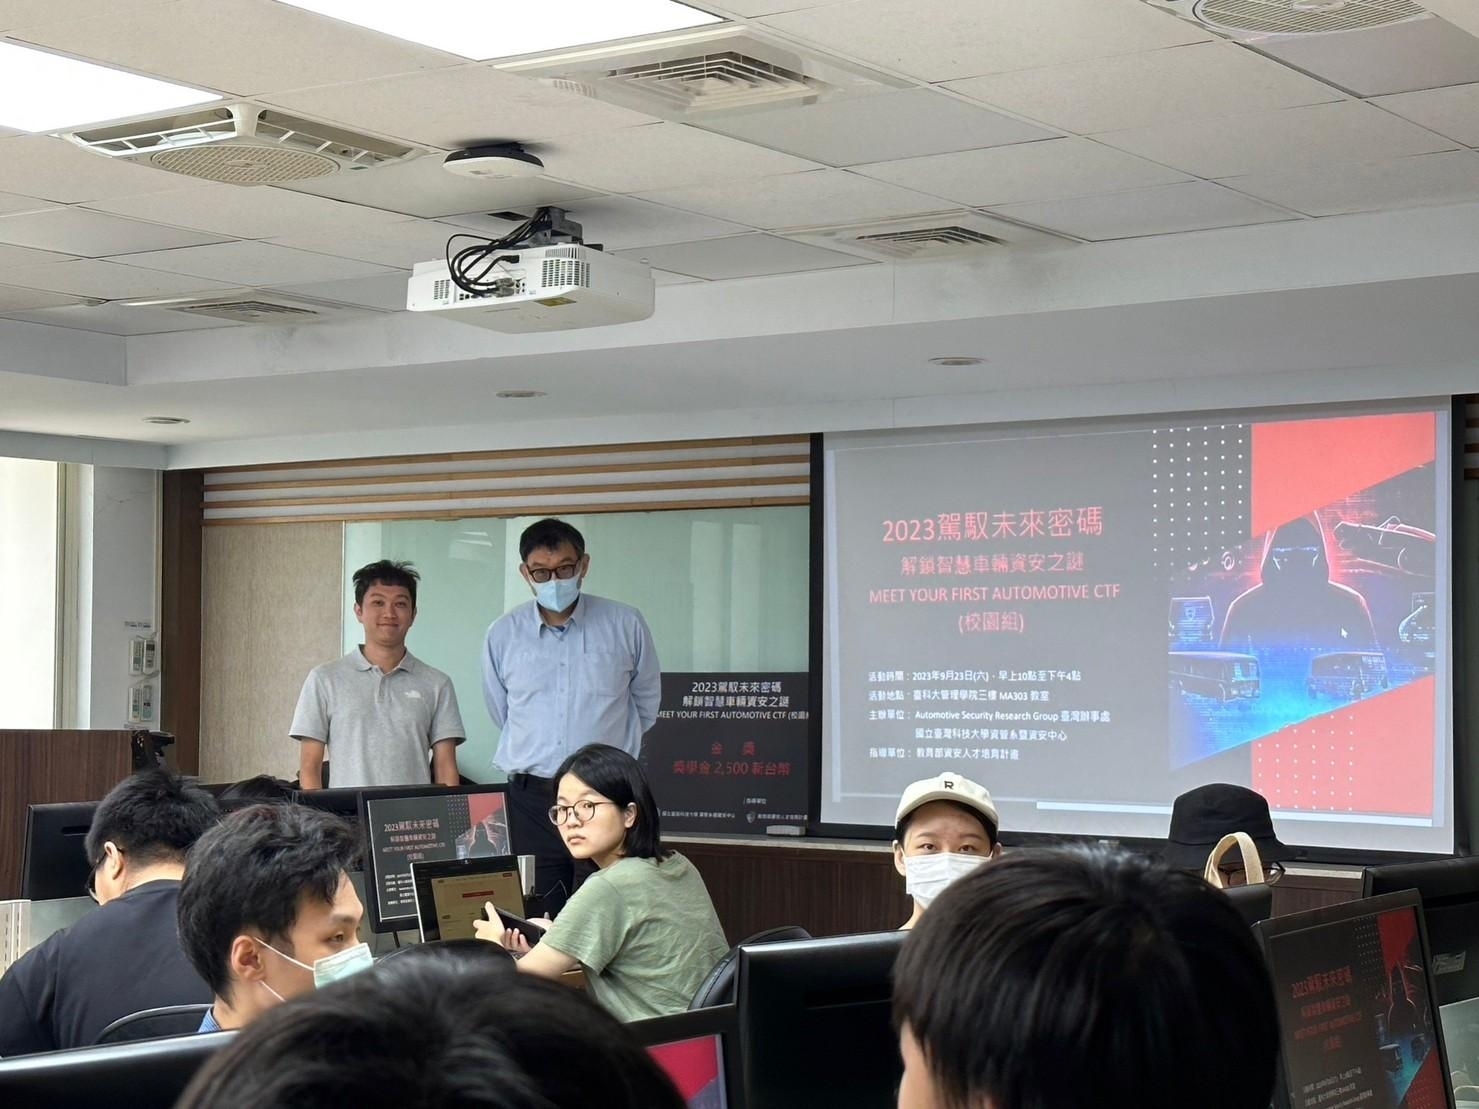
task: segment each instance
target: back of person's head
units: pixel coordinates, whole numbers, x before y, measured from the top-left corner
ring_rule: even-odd
[[[416,607],[417,589],[420,575],[410,562],[385,560],[380,560],[364,566],[354,572],[353,578],[355,601],[356,606],[361,605],[369,588],[374,585],[404,588],[408,592],[412,609]]]
[[[223,811],[232,812],[255,804],[292,801],[293,789],[291,784],[266,774],[262,774],[229,785],[218,794],[218,801]]]
[[[293,804],[261,804],[227,815],[192,847],[179,897],[179,930],[182,947],[196,971],[217,996],[230,997],[229,957],[234,938],[250,930],[271,941],[288,935],[306,898],[332,904],[344,875],[359,862],[360,844],[349,824],[332,814]]]
[[[666,858],[671,852],[664,849],[661,842],[659,810],[639,761],[623,750],[606,744],[589,744],[567,758],[555,775],[556,785],[568,774],[573,775],[590,788],[623,808],[635,806],[636,822],[627,830],[623,847],[624,856],[636,858]]]
[[[683,1109],[683,1099],[627,1029],[577,990],[476,957],[399,958],[293,1000],[250,1025],[200,1072],[177,1104],[180,1109],[326,1109],[430,1109],[443,1106],[516,1109]]]
[[[923,1075],[906,1076],[905,1089],[924,1078],[941,1109],[1068,1109],[1086,1104],[1154,1109],[1268,1109],[1273,1083],[1278,1034],[1272,987],[1252,934],[1225,896],[1193,876],[1126,852],[1081,847],[1015,852],[955,883],[940,896],[910,936],[896,966],[894,1005],[909,1064],[912,1040]]]
[[[519,543],[520,560],[526,562],[531,553],[537,550],[555,551],[568,542],[578,557],[585,555],[585,541],[581,532],[572,525],[558,518],[544,518],[528,526],[521,535]]]
[[[221,818],[215,798],[189,780],[158,767],[137,772],[110,791],[97,807],[84,844],[89,864],[96,868],[103,859],[105,843],[112,842],[135,866],[182,862],[193,844]]]

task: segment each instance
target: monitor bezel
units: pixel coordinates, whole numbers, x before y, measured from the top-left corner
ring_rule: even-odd
[[[419,918],[414,909],[407,915],[386,918],[380,915],[380,895],[379,872],[374,851],[372,826],[369,813],[369,806],[377,800],[496,793],[504,795],[505,812],[508,812],[508,783],[464,784],[454,787],[427,785],[364,788],[360,792],[358,808],[362,848],[361,868],[364,878],[366,915],[372,932],[378,934],[415,930],[419,928]],[[512,819],[509,820],[510,853],[517,854],[517,845],[513,843]]]

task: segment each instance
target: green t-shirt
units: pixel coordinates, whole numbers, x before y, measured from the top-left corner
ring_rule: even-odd
[[[687,859],[676,852],[664,860],[626,858],[588,877],[561,911],[541,942],[580,962],[586,973],[588,990],[599,1003],[619,1019],[627,1022],[684,1011],[709,972],[729,950],[702,877]]]

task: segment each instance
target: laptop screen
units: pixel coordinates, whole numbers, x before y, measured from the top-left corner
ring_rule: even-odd
[[[648,1046],[648,1051],[678,1089],[689,1109],[729,1109],[724,1082],[723,1039],[721,1035],[713,1034]]]
[[[418,922],[423,942],[476,938],[474,923],[482,917],[485,904],[490,901],[499,908],[519,916],[525,915],[517,861],[509,856],[417,863],[412,866]]]

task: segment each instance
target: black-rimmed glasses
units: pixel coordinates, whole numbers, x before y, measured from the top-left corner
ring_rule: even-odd
[[[564,564],[554,568],[538,568],[526,567],[530,579],[537,583],[546,583],[553,577],[562,580],[568,580],[576,575],[580,566],[580,560],[574,563]]]
[[[582,800],[576,802],[572,805],[553,805],[546,811],[551,822],[558,826],[566,824],[572,812],[576,817],[579,824],[584,824],[591,820],[594,815],[597,806],[606,804],[615,805],[616,802],[606,800],[600,801]]]

